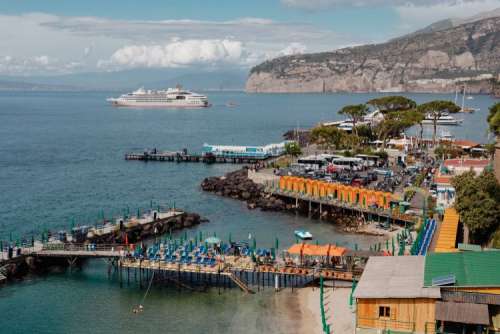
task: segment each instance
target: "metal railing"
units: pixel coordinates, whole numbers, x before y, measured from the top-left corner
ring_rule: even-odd
[[[122,244],[83,244],[61,243],[49,243],[43,245],[41,251],[69,251],[67,252],[82,251],[94,252],[99,251],[118,251],[123,250],[127,248],[127,246]]]
[[[375,328],[387,330],[388,329],[398,331],[414,332],[415,328],[415,322],[408,322],[379,318],[372,318],[358,317],[358,327],[365,328]]]

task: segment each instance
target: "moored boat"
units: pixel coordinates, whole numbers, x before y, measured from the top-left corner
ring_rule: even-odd
[[[449,115],[443,115],[436,119],[437,126],[438,125],[458,125],[462,123],[464,119],[456,119],[453,117]],[[431,124],[431,126],[434,122],[432,115],[427,115],[425,119],[422,122],[422,124],[427,124],[425,125]]]
[[[295,236],[303,240],[308,240],[312,239],[313,236],[312,235],[310,232],[303,230],[295,230],[294,235],[295,233]]]

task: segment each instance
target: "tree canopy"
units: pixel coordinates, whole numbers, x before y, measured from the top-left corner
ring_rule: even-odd
[[[417,116],[413,112],[401,111],[393,111],[386,114],[383,121],[379,123],[375,129],[378,139],[384,141],[390,137],[396,137],[400,135],[403,131],[415,124],[415,120]]]
[[[311,134],[311,141],[317,144],[328,148],[337,149],[343,147],[346,141],[348,134],[344,131],[335,127],[327,126],[320,126],[312,129]]]
[[[491,132],[497,136],[500,136],[500,103],[495,104],[489,108],[489,114],[487,119],[489,124],[489,128]]]
[[[364,116],[368,113],[369,109],[367,105],[363,104],[359,104],[357,105],[348,105],[344,107],[338,112],[339,114],[348,116],[352,121],[353,125],[353,131],[357,136],[357,123],[362,120]]]
[[[387,113],[395,111],[403,111],[413,109],[417,106],[416,102],[410,99],[403,96],[383,96],[385,97],[375,98],[368,101],[367,104],[379,109],[383,113]]]
[[[459,213],[461,221],[469,228],[472,241],[481,244],[486,244],[490,239],[491,234],[500,230],[500,186],[493,173],[485,171],[480,175],[476,177],[474,172],[470,171],[453,178],[452,183],[456,191],[455,207]]]
[[[428,114],[437,115],[439,118],[444,112],[453,113],[460,112],[461,108],[451,101],[443,100],[435,100],[419,105],[417,109],[424,114]]]
[[[369,109],[367,105],[363,104],[360,104],[356,105],[348,105],[343,107],[338,113],[342,115],[345,115],[349,117],[354,121],[358,121],[362,119],[367,113]]]
[[[285,144],[285,153],[294,157],[295,157],[299,156],[302,152],[300,146],[297,142],[293,141],[294,142],[289,142]]]

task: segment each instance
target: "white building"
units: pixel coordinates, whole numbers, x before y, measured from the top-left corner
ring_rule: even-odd
[[[477,175],[483,172],[485,168],[491,164],[491,161],[486,159],[449,159],[444,161],[434,179],[434,183],[436,184],[437,205],[446,208],[452,206],[455,200],[456,192],[454,187],[452,186],[451,181],[453,177],[472,170]]]
[[[222,145],[217,145],[203,144],[203,154],[212,154],[218,157],[226,157],[230,158],[235,157],[246,157],[250,158],[263,159],[277,156],[282,155],[285,151],[285,147],[287,143],[292,141],[286,141],[279,143],[274,143],[263,146],[244,146]]]

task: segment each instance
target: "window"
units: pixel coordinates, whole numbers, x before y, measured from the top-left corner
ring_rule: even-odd
[[[386,306],[379,306],[379,318],[390,318],[390,307]]]

